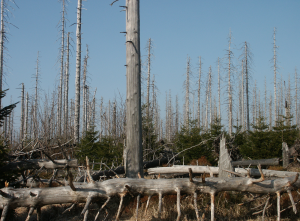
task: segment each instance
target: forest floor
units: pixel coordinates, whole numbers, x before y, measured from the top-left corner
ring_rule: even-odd
[[[255,215],[251,215],[255,212],[263,210],[267,198],[263,196],[263,197],[252,202],[239,206],[239,203],[250,201],[251,195],[246,193],[226,192],[222,192],[217,195],[215,203],[215,220],[224,220],[228,221],[239,220],[255,221],[262,220],[262,213]],[[147,196],[141,198],[138,215],[138,220],[149,221],[156,221],[160,220],[165,221],[173,221],[177,219],[176,200],[176,195],[172,195],[163,197],[163,203],[162,218],[158,220],[158,196],[152,196],[146,216],[144,213],[147,200]],[[78,204],[68,212],[62,214],[71,204],[64,204],[62,205],[50,205],[42,207],[42,221],[79,221],[83,220],[83,215],[80,214],[85,204]],[[197,220],[193,204],[193,197],[189,195],[181,195],[181,220],[186,221]],[[130,196],[125,199],[120,220],[125,220],[134,221],[136,216],[136,198],[131,198]],[[100,214],[97,220],[114,220],[119,206],[119,198],[115,196],[108,204],[104,210]],[[197,201],[200,216],[204,217],[204,220],[210,220],[210,198],[205,194],[199,194]],[[28,208],[17,208],[9,213],[8,221],[23,221],[27,218]],[[276,201],[276,196],[271,196],[269,203],[270,207],[266,211],[265,220],[277,220]],[[295,220],[300,220],[300,216],[298,214],[294,214],[291,208],[281,213],[282,221]],[[90,205],[88,220],[94,220],[99,208],[98,204],[101,205],[105,202],[103,200]],[[281,198],[281,208],[283,209],[291,205],[287,194],[283,194]],[[35,211],[29,221],[36,221],[36,213]],[[300,198],[295,190],[293,194],[296,198],[296,203]],[[300,206],[296,205],[299,212],[300,210]],[[259,207],[254,210],[255,207]]]

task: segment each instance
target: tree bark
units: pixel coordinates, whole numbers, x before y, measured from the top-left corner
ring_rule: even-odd
[[[124,151],[124,159],[125,165],[126,177],[133,178],[137,178],[139,173],[143,178],[143,166],[142,162],[143,157],[142,140],[142,126],[141,103],[141,74],[140,51],[140,23],[139,0],[126,0],[126,63],[127,67],[126,72],[127,79],[126,112],[126,141],[126,147]]]

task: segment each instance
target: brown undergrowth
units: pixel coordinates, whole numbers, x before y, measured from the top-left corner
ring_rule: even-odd
[[[246,203],[256,196],[247,193],[231,192],[221,192],[216,196],[215,203],[215,220],[222,220],[230,221],[237,220],[250,220],[255,221],[262,220],[262,213],[255,215],[251,215],[255,212],[263,210],[266,200],[269,196],[263,196],[250,203]],[[138,213],[138,220],[149,221],[155,221],[159,220],[166,221],[173,221],[177,219],[176,199],[176,195],[168,195],[163,197],[163,206],[161,219],[158,219],[158,196],[152,196],[147,213],[145,215],[144,212],[148,197],[147,196],[141,197]],[[62,214],[71,204],[64,204],[62,205],[44,206],[42,209],[42,220],[45,221],[68,221],[66,220],[75,221],[83,220],[83,215],[80,214],[85,204],[79,204],[66,213]],[[193,196],[187,195],[181,195],[181,220],[184,221],[197,220],[193,203]],[[128,196],[124,202],[120,220],[127,220],[131,221],[135,220],[136,214],[136,198]],[[98,220],[114,220],[119,206],[119,198],[115,196],[108,204],[105,209],[101,211]],[[201,216],[206,220],[210,220],[210,197],[206,194],[199,194],[197,199],[199,214]],[[270,196],[269,207],[266,211],[265,220],[276,220],[277,216],[276,205],[276,195]],[[13,211],[11,211],[7,220],[16,221],[24,221],[26,218],[28,210],[27,208],[18,208]],[[106,201],[104,199],[90,205],[88,220],[93,220],[98,211],[99,207]],[[300,220],[299,215],[293,213],[292,208],[289,208],[281,214],[282,219],[283,221],[292,220]],[[291,204],[288,196],[286,193],[281,196],[281,209],[288,208]],[[300,201],[300,195],[295,191],[292,192],[295,202]],[[36,220],[36,213],[30,218],[30,221]],[[296,205],[299,212],[300,210],[300,206]],[[237,205],[243,203],[245,205]]]

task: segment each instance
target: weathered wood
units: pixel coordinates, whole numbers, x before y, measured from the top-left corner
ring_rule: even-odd
[[[191,168],[194,174],[209,173],[215,174],[219,174],[219,167],[196,166],[186,165],[187,166],[182,165],[175,165],[172,167],[165,167],[149,168],[147,173],[151,175],[156,174],[177,174],[175,175],[184,174],[188,174],[189,172],[188,168]],[[298,173],[296,172],[280,171],[261,169],[265,177],[277,177],[281,178],[294,176]],[[249,174],[250,176],[259,177],[260,173],[258,169],[251,168],[249,169],[239,168],[235,168],[234,170],[235,172],[241,174],[239,175],[245,176]]]
[[[292,188],[289,184],[293,183],[293,187],[300,188],[300,180],[295,180],[296,176],[287,178],[265,180],[258,183],[254,183],[252,178],[215,178],[217,177],[206,178],[206,182],[202,184],[201,179],[194,178],[194,182],[190,182],[189,178],[167,179],[156,179],[152,180],[146,179],[137,179],[127,178],[113,179],[102,182],[98,182],[85,184],[79,186],[75,184],[76,192],[72,191],[70,187],[66,186],[64,187],[16,189],[7,187],[1,189],[0,204],[0,209],[2,209],[4,205],[9,205],[10,208],[23,207],[34,207],[52,204],[71,203],[77,202],[81,203],[85,202],[89,196],[93,199],[104,197],[105,198],[126,193],[128,189],[124,186],[129,186],[131,194],[135,196],[139,194],[148,195],[176,195],[177,193],[176,188],[180,190],[182,194],[194,194],[194,192],[203,193],[215,193],[223,191],[235,191],[248,192],[260,194],[264,194],[280,192],[288,190]]]
[[[33,159],[29,160],[25,160],[13,162],[11,162],[4,166],[0,168],[0,172],[15,171],[21,171],[31,169],[39,169],[42,167],[46,168],[47,169],[56,169],[60,168],[61,169],[67,167],[78,167],[78,163],[77,159],[65,160],[56,160],[53,162],[49,160],[36,159]]]
[[[225,134],[223,134],[220,141],[220,146],[219,163],[219,176],[220,178],[224,178],[232,175],[224,170],[234,171],[233,170],[233,166],[232,168],[231,161],[232,161],[228,153],[228,151],[226,147],[226,139],[224,135]]]
[[[289,163],[289,149],[287,143],[283,142],[282,145],[282,152],[283,164],[283,168],[287,168],[287,167]]]
[[[142,135],[142,125],[141,102],[141,72],[140,49],[140,11],[139,0],[126,0],[126,75],[127,83],[126,106],[126,147],[124,150],[124,157],[126,177],[133,178],[137,178],[138,172],[143,178],[143,158]]]
[[[233,161],[231,162],[232,166],[248,166],[250,165],[255,166],[259,165],[266,166],[279,165],[279,162],[280,158],[270,158],[272,159],[267,159],[251,160],[235,161]]]

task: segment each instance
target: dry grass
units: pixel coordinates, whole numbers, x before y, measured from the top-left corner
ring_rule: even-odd
[[[240,206],[237,204],[251,200],[250,194],[234,192],[223,192],[216,195],[215,206],[215,216],[216,220],[224,220],[228,221],[239,220],[249,220],[256,221],[261,220],[261,214],[256,215],[252,215],[252,213],[262,209],[264,205],[266,198],[260,198],[251,203]],[[149,221],[163,220],[164,221],[173,221],[177,219],[176,200],[176,195],[171,195],[163,197],[163,209],[161,219],[158,219],[158,196],[152,196],[146,216],[144,212],[147,200],[147,196],[141,198],[138,215],[138,220]],[[83,219],[83,216],[80,214],[83,208],[84,204],[77,205],[70,211],[63,214],[61,213],[71,205],[62,205],[44,206],[42,209],[42,221],[78,221]],[[193,197],[189,195],[181,195],[181,220],[184,221],[196,220],[195,210],[193,204]],[[125,200],[120,220],[127,220],[131,221],[135,220],[136,212],[136,198],[132,198],[128,196]],[[200,216],[204,215],[206,220],[210,220],[210,197],[206,194],[199,194],[197,201]],[[118,209],[119,200],[118,196],[110,201],[107,206],[107,209],[102,211],[98,219],[99,220],[103,220],[107,214],[107,220],[115,220],[116,213]],[[26,219],[28,208],[19,208],[11,211],[7,220],[14,221],[22,221]],[[276,196],[271,196],[270,203],[272,205],[266,212],[265,220],[276,220]],[[104,200],[91,204],[89,213],[88,220],[93,220],[98,210],[99,206],[103,204]],[[300,220],[299,216],[294,214],[291,209],[289,209],[282,213],[282,221],[293,220]],[[287,194],[282,194],[281,209],[285,208],[291,205]],[[300,196],[294,190],[293,194],[295,201],[300,200]],[[36,220],[36,213],[35,212],[30,221]],[[262,205],[262,206],[255,210],[250,209]],[[299,204],[297,208],[299,212],[300,210]]]

